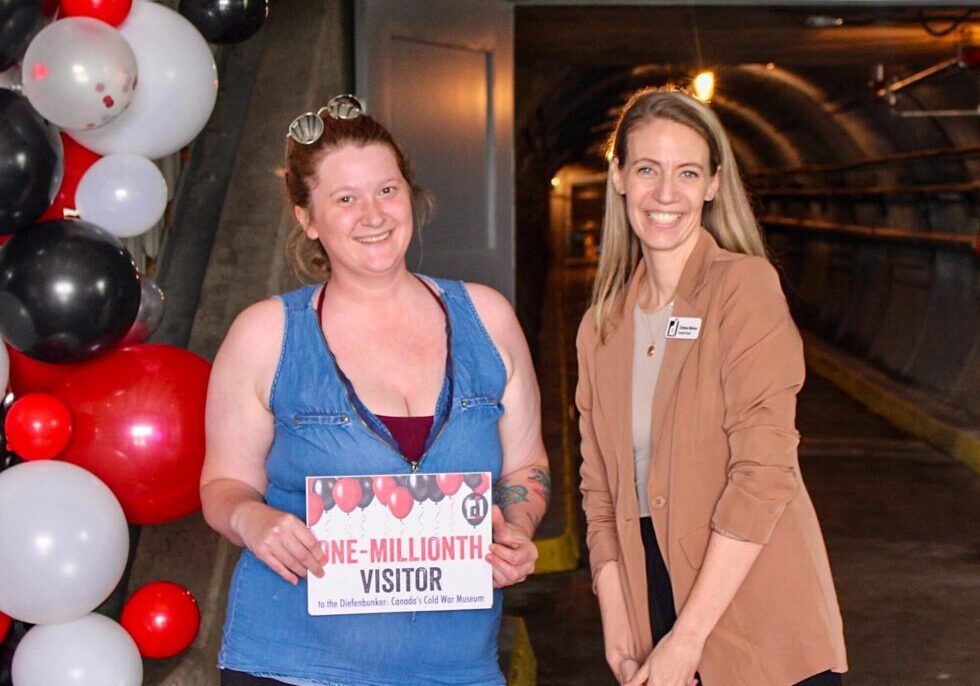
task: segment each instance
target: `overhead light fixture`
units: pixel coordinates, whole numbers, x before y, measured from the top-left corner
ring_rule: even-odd
[[[710,103],[714,95],[715,85],[715,74],[710,71],[703,71],[696,76],[693,81],[693,85],[694,97],[704,103]]]
[[[822,29],[827,28],[839,27],[844,25],[844,19],[838,16],[824,15],[810,15],[805,20],[805,25],[810,28]]]

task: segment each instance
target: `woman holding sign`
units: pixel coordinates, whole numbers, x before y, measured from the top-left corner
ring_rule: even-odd
[[[284,179],[297,224],[288,244],[298,273],[314,284],[250,306],[237,317],[215,359],[207,405],[207,453],[200,490],[207,523],[244,550],[233,577],[220,660],[222,685],[294,684],[371,685],[416,683],[501,684],[504,680],[495,660],[501,595],[495,590],[491,609],[314,616],[308,613],[307,577],[324,575],[324,562],[361,554],[354,545],[322,548],[308,527],[333,506],[331,517],[384,502],[397,522],[423,501],[486,493],[489,484],[478,473],[490,473],[499,507],[468,513],[475,520],[491,516],[493,542],[481,549],[496,588],[522,581],[533,569],[537,553],[531,538],[545,511],[549,488],[547,463],[540,430],[539,395],[527,345],[508,301],[488,287],[415,275],[406,268],[405,255],[418,218],[431,206],[425,193],[414,184],[407,160],[391,136],[352,96],[337,96],[318,112],[297,116],[287,133]],[[429,591],[442,578],[396,569],[365,573],[364,592],[423,584]],[[371,552],[395,558],[457,554],[426,536],[413,540],[380,541]]]
[[[612,136],[602,250],[591,305],[578,331],[579,383],[576,394],[582,439],[582,487],[594,584],[601,608],[606,658],[620,684],[669,686],[773,686],[838,684],[846,665],[841,619],[820,528],[799,472],[795,423],[796,394],[805,379],[802,345],[741,184],[730,145],[715,114],[692,97],[677,91],[647,90],[631,97]]]

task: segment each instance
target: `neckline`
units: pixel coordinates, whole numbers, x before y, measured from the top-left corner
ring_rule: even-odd
[[[400,447],[379,417],[360,398],[353,384],[341,367],[330,346],[323,328],[322,315],[326,286],[324,282],[317,297],[316,306],[311,308],[315,324],[325,351],[333,364],[335,371],[344,386],[350,406],[361,420],[367,430],[375,434],[392,448],[402,459],[406,459]],[[443,312],[445,320],[446,346],[446,360],[444,370],[444,379],[433,412],[433,425],[419,461],[423,459],[435,437],[440,433],[452,410],[452,399],[454,388],[454,367],[452,353],[453,336],[451,319],[448,306],[445,301],[442,289],[422,275],[412,273],[436,300]]]

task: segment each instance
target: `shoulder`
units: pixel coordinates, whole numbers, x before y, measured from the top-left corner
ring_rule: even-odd
[[[498,291],[486,285],[466,281],[463,285],[478,314],[484,325],[492,335],[506,332],[514,327],[520,330],[517,318],[511,303]]]
[[[778,271],[768,259],[760,256],[752,256],[724,251],[722,255],[716,260],[709,272],[709,280],[715,291],[719,293],[723,302],[728,306],[742,301],[747,305],[763,302],[785,301]]]
[[[467,282],[463,285],[479,318],[502,358],[508,379],[512,378],[515,367],[523,367],[530,360],[528,348],[524,334],[511,303],[500,293],[494,289],[482,284]]]
[[[237,315],[230,328],[219,351],[219,356],[231,356],[237,359],[262,360],[270,357],[277,358],[283,335],[285,323],[284,304],[277,298],[269,298],[250,305]]]

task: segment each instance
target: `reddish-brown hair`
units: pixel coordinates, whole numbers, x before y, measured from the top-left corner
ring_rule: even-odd
[[[338,119],[325,112],[321,116],[324,126],[324,133],[314,144],[304,145],[287,136],[284,165],[279,174],[284,178],[288,201],[293,206],[302,207],[313,215],[312,192],[317,182],[317,170],[321,161],[327,154],[347,145],[362,147],[372,144],[382,144],[391,148],[401,173],[411,188],[416,227],[421,228],[430,216],[433,208],[432,198],[425,189],[415,184],[409,160],[388,130],[370,116],[362,115],[352,119]],[[310,239],[298,223],[290,230],[285,247],[287,260],[296,276],[303,282],[315,282],[329,278],[330,268],[328,256],[319,241]]]

